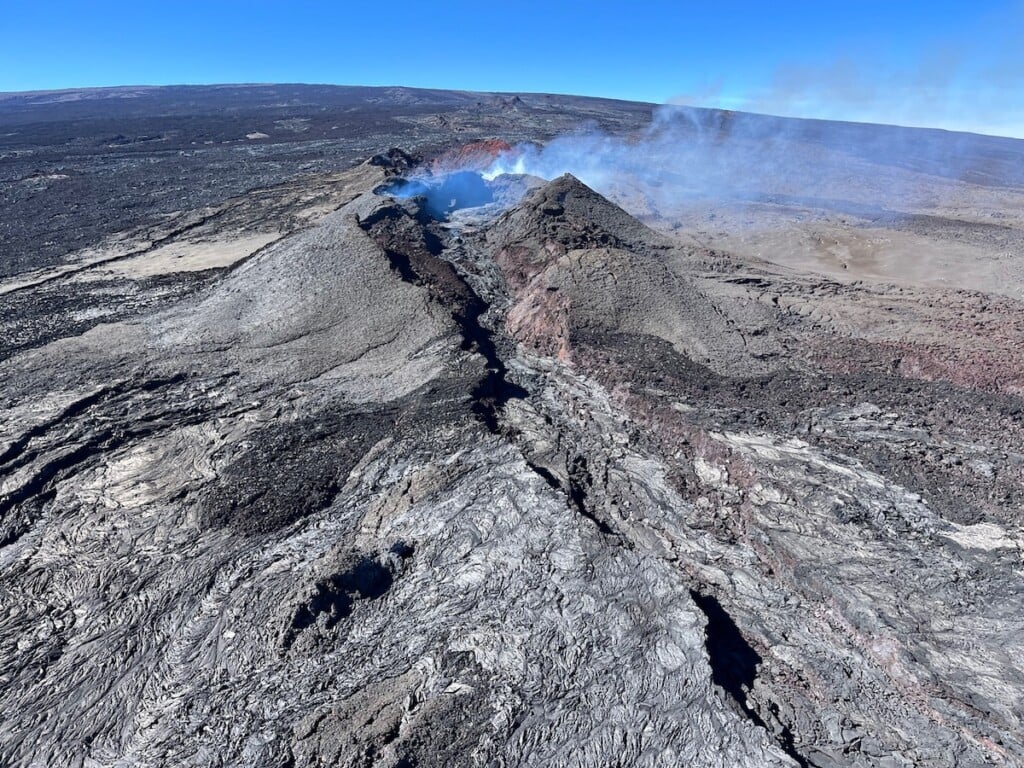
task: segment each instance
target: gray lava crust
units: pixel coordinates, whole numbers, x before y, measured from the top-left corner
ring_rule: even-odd
[[[394,90],[357,92],[388,127],[415,125],[427,138],[390,153],[361,127],[346,138],[370,160],[246,190],[221,177],[215,196],[159,225],[160,200],[141,223],[120,224],[69,259],[51,242],[27,270],[18,258],[5,264],[0,325],[0,764],[14,766],[722,766],[1024,766],[1024,474],[1020,302],[1002,291],[839,277],[751,256],[739,240],[703,240],[693,214],[634,215],[573,177],[495,181],[501,196],[522,185],[515,206],[443,211],[386,194],[448,135],[505,126],[541,141],[540,121],[571,106],[621,128],[637,120],[638,106]],[[172,139],[177,122],[108,140],[109,153],[78,147],[75,162],[104,162]],[[943,243],[967,229],[984,245],[992,229],[925,213],[899,222]],[[280,131],[330,132],[332,120],[266,112]],[[962,180],[964,200],[997,194]],[[996,235],[1009,243],[1022,231],[1012,219]],[[1020,203],[1014,177],[997,193]],[[6,243],[30,237],[9,226]],[[309,142],[288,151],[328,151]]]

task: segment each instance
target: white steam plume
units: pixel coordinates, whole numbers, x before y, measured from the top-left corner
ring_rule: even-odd
[[[489,180],[503,173],[523,173],[550,179],[569,172],[601,193],[616,195],[639,193],[657,207],[684,205],[692,201],[713,199],[752,203],[769,201],[857,213],[885,212],[932,206],[954,186],[941,178],[988,183],[1024,185],[1024,170],[1017,161],[1024,155],[1024,142],[971,135],[873,125],[803,120],[666,105],[655,110],[650,125],[633,136],[612,136],[593,129],[557,138],[543,146],[524,144],[498,157],[482,174]]]

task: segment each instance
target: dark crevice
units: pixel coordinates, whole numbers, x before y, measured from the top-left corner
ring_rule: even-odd
[[[43,493],[51,482],[67,471],[72,469],[98,455],[118,449],[133,439],[151,436],[165,425],[156,424],[133,430],[107,430],[99,433],[85,443],[66,453],[44,464],[27,483],[0,498],[0,514],[5,513],[15,506]],[[189,420],[182,420],[182,424],[194,423]]]
[[[762,659],[755,649],[748,643],[731,617],[714,596],[690,590],[691,596],[697,606],[706,615],[706,647],[712,672],[712,681],[730,697],[745,716],[768,733],[784,751],[803,768],[808,768],[811,764],[795,750],[792,731],[784,725],[779,732],[774,734],[759,714],[747,702],[747,692],[753,688]]]
[[[398,251],[386,247],[384,250],[392,270],[398,273],[402,280],[408,283],[416,285],[420,284],[419,276],[412,267],[411,262],[408,256]]]
[[[563,485],[553,473],[547,468],[537,464],[533,463],[527,459],[526,462],[529,468],[546,482],[548,486],[557,491],[565,491]]]
[[[134,440],[151,436],[169,427],[192,424],[200,420],[201,413],[179,413],[172,422],[166,413],[158,412],[139,419],[139,425],[132,429],[108,428],[88,435],[83,442],[62,454],[44,462],[25,484],[0,497],[0,519],[13,509],[33,502],[37,512],[55,495],[54,483],[69,472],[98,459],[102,455],[119,449]],[[70,406],[59,417],[36,429],[16,452],[4,452],[11,464],[7,472],[26,466],[41,456],[39,451],[24,452],[32,437],[39,437],[68,418],[82,414],[100,402],[122,394],[153,391],[183,381],[185,376],[180,374],[164,379],[149,380],[139,385],[128,383],[105,389]],[[7,520],[6,531],[0,531],[0,547],[8,546],[18,540],[33,522],[33,515],[22,514],[19,520]]]
[[[468,303],[461,314],[455,316],[463,335],[462,348],[467,351],[475,351],[486,359],[487,373],[472,391],[473,411],[493,434],[500,433],[499,415],[509,400],[525,398],[529,393],[524,388],[508,380],[508,370],[498,351],[491,331],[482,324],[481,317],[489,307],[474,294],[474,300]]]
[[[589,489],[593,484],[593,478],[589,470],[586,458],[581,455],[576,455],[569,465],[568,480],[569,485],[568,492],[572,505],[584,515],[593,521],[603,533],[611,534],[615,532],[603,521],[597,519],[589,510],[588,499]]]
[[[112,400],[117,397],[138,392],[150,392],[179,383],[185,379],[184,374],[177,374],[171,377],[147,380],[137,386],[131,382],[124,382],[117,385],[104,387],[94,393],[72,403],[55,417],[28,430],[5,450],[0,456],[0,465],[11,464],[4,470],[9,472],[22,467],[38,457],[39,451],[25,452],[32,440],[42,436],[57,427],[83,414],[102,402]],[[0,501],[0,511],[2,511],[2,501]]]
[[[52,484],[66,473],[87,463],[103,454],[117,450],[133,440],[148,437],[171,425],[164,423],[156,423],[132,430],[106,430],[69,452],[44,464],[28,482],[6,495],[0,498],[0,515],[4,515],[12,509],[33,499],[37,499],[44,503],[52,498],[54,491]],[[17,540],[27,529],[32,521],[26,518],[19,525],[15,525],[0,540],[0,547],[6,546]],[[183,425],[195,423],[195,419],[185,419],[178,422]]]
[[[601,533],[611,537],[621,538],[620,534],[606,522],[595,515],[584,505],[578,505],[574,503],[573,506],[582,516],[592,522],[598,529]],[[630,545],[627,549],[632,547]]]
[[[43,493],[49,484],[62,473],[84,462],[93,455],[120,447],[129,436],[127,433],[121,436],[110,430],[98,434],[90,440],[71,451],[44,464],[29,481],[0,499],[0,514],[4,514],[15,506]],[[140,433],[134,432],[130,436],[135,436]],[[0,546],[9,542],[0,542]]]
[[[426,288],[435,300],[449,308],[462,336],[461,348],[465,351],[475,352],[484,358],[486,373],[471,391],[472,411],[493,434],[503,434],[499,416],[505,404],[511,400],[527,397],[528,391],[508,379],[508,370],[498,351],[492,331],[481,320],[490,307],[442,256],[444,245],[428,216],[419,211],[413,214],[398,205],[383,207],[360,221],[360,225],[382,248],[392,268],[405,282]]]
[[[586,488],[574,474],[571,469],[567,485],[557,478],[548,468],[524,458],[528,467],[546,482],[546,484],[554,490],[566,495],[570,508],[573,509],[596,526],[601,533],[610,536],[621,538],[620,534],[606,522],[592,513],[588,506]],[[573,463],[574,468],[583,457],[578,457]],[[585,477],[590,478],[589,471]],[[585,470],[585,459],[583,465]]]
[[[586,458],[581,455],[576,455],[569,464],[568,479],[568,495],[573,507],[582,515],[593,522],[603,534],[614,536],[620,536],[608,523],[594,515],[588,502],[589,490],[593,485],[593,477],[589,470]]]
[[[110,394],[110,388],[102,388],[96,392],[74,402],[52,419],[37,425],[28,430],[5,450],[0,456],[0,466],[18,458],[32,440],[43,435],[53,428],[79,415],[92,406]]]
[[[471,390],[472,411],[492,434],[507,435],[500,418],[503,408],[510,400],[525,398],[529,394],[526,389],[509,380],[508,370],[499,352],[493,332],[482,322],[489,306],[442,256],[444,245],[428,216],[419,211],[412,213],[399,205],[383,207],[360,221],[360,225],[384,251],[393,270],[406,282],[426,287],[437,301],[451,308],[452,316],[461,331],[463,350],[477,353],[485,359],[486,373]],[[617,531],[593,513],[588,502],[588,492],[594,481],[584,457],[576,456],[570,461],[567,482],[562,482],[547,469],[527,461],[528,465],[553,489],[566,494],[571,508],[590,521],[604,534],[621,538]]]

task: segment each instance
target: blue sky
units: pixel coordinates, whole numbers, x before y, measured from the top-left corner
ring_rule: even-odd
[[[672,101],[782,114],[942,127],[1024,137],[1024,0],[906,2],[869,0],[842,2],[632,2],[406,2],[373,0],[322,2],[206,1],[61,2],[4,0],[0,16],[0,91],[136,84],[255,82],[307,82],[590,94],[657,102]]]

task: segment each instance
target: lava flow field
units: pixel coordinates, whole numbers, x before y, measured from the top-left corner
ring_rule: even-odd
[[[216,86],[0,95],[0,764],[14,766],[750,766],[1024,766],[1024,141],[923,130],[799,120],[573,97],[307,86]]]

